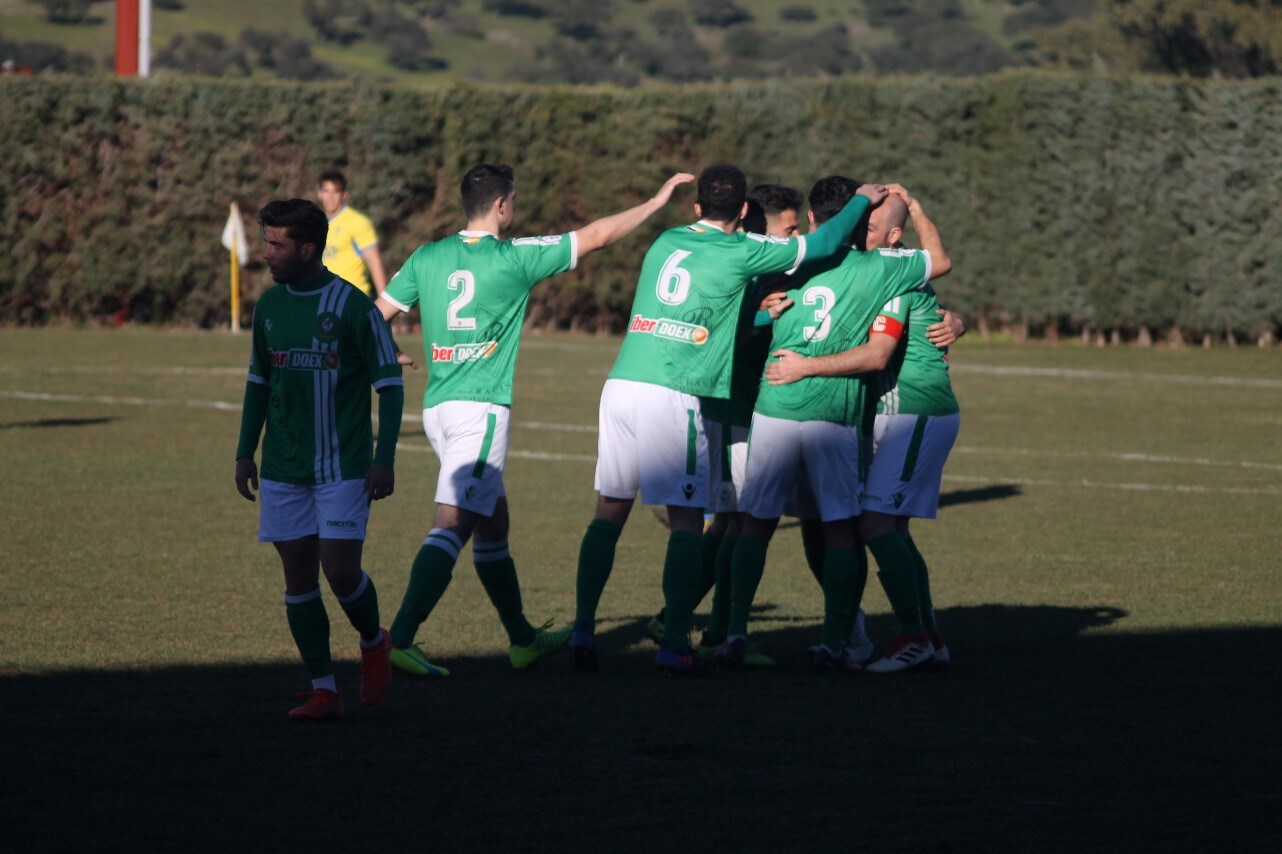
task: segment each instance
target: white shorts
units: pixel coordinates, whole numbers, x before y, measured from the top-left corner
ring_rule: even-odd
[[[937,512],[944,464],[959,432],[960,415],[932,416],[906,414],[886,415],[878,414],[874,431],[874,453],[861,502],[863,510],[890,515],[934,519]]]
[[[492,516],[499,498],[505,495],[503,477],[508,449],[511,410],[506,406],[487,402],[465,401],[447,401],[423,410],[424,431],[441,464],[435,499],[437,503],[459,507],[486,517]]]
[[[754,412],[743,488],[739,503],[741,511],[760,519],[778,519],[794,502],[794,489],[799,479],[805,477],[819,517],[826,522],[855,517],[859,512],[860,483],[858,470],[859,435],[856,427],[825,421],[795,421],[770,417]]]
[[[594,487],[602,496],[619,499],[635,498],[639,490],[645,504],[706,508],[711,504],[709,446],[698,397],[656,385],[610,378],[602,389],[599,418],[598,460]]]
[[[710,446],[714,451],[710,462],[713,496],[711,510],[715,513],[735,513],[739,511],[738,498],[742,490],[747,458],[749,427],[709,421],[706,425]]]
[[[312,536],[327,539],[365,540],[371,499],[364,489],[364,480],[347,480],[317,485],[301,485],[265,480],[260,481],[260,514],[258,538],[260,542],[286,542]]]

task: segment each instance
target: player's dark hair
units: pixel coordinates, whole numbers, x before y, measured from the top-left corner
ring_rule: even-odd
[[[787,210],[794,210],[800,212],[804,200],[799,190],[782,185],[774,184],[758,184],[748,193],[747,200],[757,202],[767,215],[776,216]]]
[[[728,164],[715,164],[704,169],[697,179],[697,202],[700,207],[702,217],[715,222],[730,222],[738,219],[741,214],[747,191],[746,178],[738,167]]]
[[[460,189],[465,214],[470,219],[484,216],[496,199],[507,197],[516,189],[512,167],[507,165],[483,163],[475,166],[466,173],[461,182]]]
[[[271,201],[258,212],[257,221],[262,228],[272,227],[285,228],[288,236],[298,247],[307,242],[317,246],[317,258],[325,248],[329,223],[324,211],[314,202],[304,199],[292,199]]]
[[[854,195],[863,182],[842,176],[832,175],[820,179],[814,184],[809,193],[809,204],[816,224],[821,224],[839,213]]]
[[[748,209],[743,219],[743,230],[760,234],[767,234],[769,216],[777,216],[788,210],[800,211],[803,200],[801,192],[793,188],[776,184],[759,184],[749,191],[746,198]]]
[[[337,170],[328,170],[321,173],[318,180],[318,186],[328,183],[332,183],[338,188],[340,192],[346,192],[347,186],[347,182],[343,173]]]

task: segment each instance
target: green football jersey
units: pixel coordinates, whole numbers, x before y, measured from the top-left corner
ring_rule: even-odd
[[[951,415],[959,412],[959,406],[953,392],[949,375],[946,348],[941,349],[930,343],[926,336],[926,328],[939,320],[936,292],[929,285],[921,290],[889,301],[879,314],[872,331],[882,331],[879,326],[893,329],[896,324],[903,329],[898,345],[886,369],[868,380],[869,391],[877,399],[877,414]]]
[[[326,271],[321,279],[300,285],[278,284],[266,291],[255,307],[252,324],[252,345],[248,380],[271,387],[260,473],[264,479],[293,484],[312,485],[365,478],[373,458],[370,387],[402,386],[401,371],[392,339],[379,310],[358,288]]]
[[[425,392],[424,409],[452,399],[510,405],[521,330],[531,288],[544,279],[574,268],[577,262],[577,233],[501,240],[486,232],[462,231],[455,235],[418,248],[389,283],[382,297],[404,312],[419,304],[425,355],[429,368],[429,382]]]
[[[922,251],[885,249],[868,252],[849,251],[834,266],[817,273],[789,293],[795,304],[775,322],[770,351],[785,348],[809,357],[837,353],[864,343],[879,308],[892,298],[915,290],[930,280],[930,255]],[[786,385],[771,385],[762,378],[755,411],[771,417],[800,421],[831,421],[856,425],[862,412],[862,382],[850,377],[808,377]]]
[[[664,231],[649,248],[643,261],[626,336],[609,377],[653,384],[704,397],[725,398],[730,396],[732,357],[743,295],[747,283],[756,276],[796,269],[805,257],[805,237],[783,239],[742,232],[726,233],[711,223],[704,221]]]

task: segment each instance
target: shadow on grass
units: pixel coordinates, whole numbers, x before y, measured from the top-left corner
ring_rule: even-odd
[[[113,417],[98,417],[94,418],[55,418],[0,424],[0,430],[21,429],[41,429],[55,427],[67,427],[94,426],[111,423],[119,419]]]
[[[356,663],[340,662],[337,675],[348,699],[348,720],[336,725],[296,725],[286,719],[290,691],[305,684],[300,664],[197,666],[130,672],[94,671],[0,677],[5,739],[1,790],[8,850],[302,850],[564,851],[585,850],[779,851],[1276,850],[1281,842],[1274,658],[1282,630],[1270,628],[1126,634],[1125,613],[1115,608],[988,605],[947,609],[939,614],[955,660],[949,673],[820,678],[807,672],[804,648],[817,639],[817,623],[756,615],[754,640],[780,660],[774,671],[726,673],[693,682],[662,677],[653,670],[654,647],[642,641],[642,617],[607,626],[599,637],[602,672],[575,674],[563,653],[530,672],[513,672],[502,656],[444,659],[455,675],[441,682],[396,678],[386,701],[372,708],[356,702]],[[873,615],[868,628],[881,641],[892,632],[889,618]]]

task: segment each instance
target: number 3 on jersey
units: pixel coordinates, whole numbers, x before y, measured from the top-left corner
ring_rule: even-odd
[[[835,304],[836,298],[834,291],[829,288],[820,286],[808,289],[802,299],[803,303],[808,306],[815,305],[814,314],[815,326],[807,326],[803,328],[803,336],[806,341],[821,341],[828,336],[830,329],[830,314]]]
[[[657,296],[660,301],[669,305],[679,305],[685,301],[689,292],[691,281],[691,276],[689,272],[678,265],[692,253],[685,250],[676,250],[668,257],[660,271],[657,284]]]
[[[447,290],[462,292],[450,302],[447,311],[447,328],[453,330],[475,330],[477,323],[476,318],[466,317],[459,317],[459,311],[465,307],[475,298],[475,280],[473,274],[466,270],[457,270],[451,274],[447,282]]]

